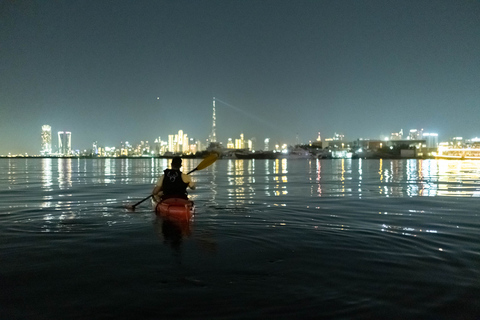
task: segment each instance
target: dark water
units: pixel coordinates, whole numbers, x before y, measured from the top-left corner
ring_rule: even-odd
[[[88,160],[70,159],[0,159],[0,319],[262,319],[267,317],[281,319],[480,319],[480,313],[480,197],[480,161],[380,160],[219,160],[211,167],[194,173],[199,188],[191,194],[197,205],[197,214],[191,225],[170,225],[157,219],[146,201],[134,212],[127,211],[124,206],[142,199],[150,193],[157,176],[167,165],[167,160],[157,159]],[[194,169],[199,160],[184,160],[184,170]]]

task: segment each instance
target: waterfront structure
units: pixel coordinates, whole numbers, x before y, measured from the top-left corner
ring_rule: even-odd
[[[270,138],[266,138],[264,141],[264,151],[268,151],[270,150],[269,147]]]
[[[41,140],[41,155],[46,156],[50,155],[52,152],[52,139],[51,126],[49,125],[43,125],[42,127]]]
[[[72,154],[71,141],[71,132],[58,131],[58,151],[59,155],[66,156],[70,155]]]

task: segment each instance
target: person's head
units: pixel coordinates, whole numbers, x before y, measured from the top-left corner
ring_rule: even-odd
[[[181,157],[177,156],[172,159],[171,164],[172,168],[179,169],[182,165],[182,161]]]

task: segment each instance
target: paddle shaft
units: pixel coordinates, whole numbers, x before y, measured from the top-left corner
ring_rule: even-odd
[[[152,197],[154,195],[149,195],[149,196],[140,201],[133,205],[132,204],[132,208],[134,208],[138,205],[142,203]]]

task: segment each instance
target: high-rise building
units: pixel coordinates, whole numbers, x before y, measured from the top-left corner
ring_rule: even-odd
[[[235,148],[234,144],[232,140],[232,138],[228,138],[227,147],[227,149],[233,149]]]
[[[411,129],[409,133],[408,141],[409,140],[419,140],[423,139],[423,129],[418,130],[416,129]]]
[[[96,141],[94,141],[92,145],[92,155],[96,156],[97,155],[99,154],[98,142]]]
[[[402,128],[399,132],[395,132],[391,133],[390,140],[402,140],[403,136],[403,130]]]
[[[188,153],[189,151],[189,144],[188,135],[186,134],[184,134],[183,130],[179,130],[177,135],[176,136],[176,145],[175,152],[180,153]]]
[[[244,133],[240,134],[240,139],[235,139],[235,148],[238,149],[245,149],[246,147],[245,143],[244,134],[242,134]]]
[[[59,132],[58,133],[58,153],[61,155],[70,155],[72,154],[71,143],[71,132],[65,132],[61,131]]]
[[[438,146],[438,134],[436,133],[423,133],[423,136],[426,141],[426,147],[429,148],[437,148]]]
[[[49,125],[43,125],[42,127],[41,140],[41,154],[44,155],[50,155],[52,152],[52,141],[51,126]]]
[[[210,142],[215,143],[217,142],[216,135],[216,118],[215,101],[215,97],[213,97],[213,109],[212,126],[212,131],[210,137]]]

